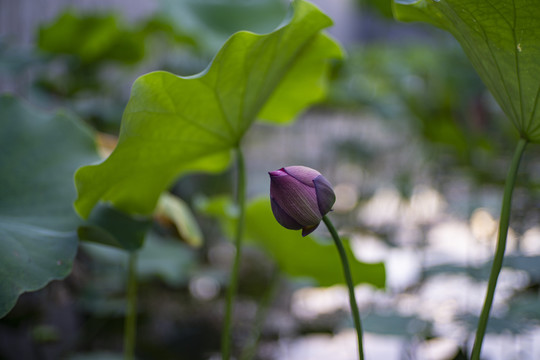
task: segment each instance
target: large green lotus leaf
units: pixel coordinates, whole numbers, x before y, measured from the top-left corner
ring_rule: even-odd
[[[342,267],[336,246],[330,241],[323,241],[312,235],[302,237],[300,231],[293,231],[283,228],[275,219],[272,213],[269,198],[259,198],[250,201],[246,208],[245,237],[248,242],[262,247],[279,266],[280,270],[293,277],[313,279],[319,286],[331,286],[337,284],[344,284],[344,277]],[[233,236],[236,228],[236,220],[238,214],[229,197],[218,197],[211,199],[198,199],[197,208],[204,213],[219,219],[225,231],[229,236]],[[385,287],[385,268],[383,263],[367,263],[359,262],[354,256],[346,240],[344,245],[348,257],[353,278],[354,284],[365,283],[381,288]]]
[[[407,0],[395,0],[394,12],[398,19],[406,21],[425,21],[449,31],[459,41],[476,70],[503,110],[517,128],[521,136],[535,142],[540,142],[540,69],[538,61],[540,57],[540,6],[537,0],[479,0],[475,1],[463,0],[420,0],[411,2]]]
[[[101,164],[80,168],[75,177],[79,195],[75,205],[80,215],[86,218],[99,200],[110,202],[119,209],[130,213],[151,214],[160,195],[179,175],[188,171],[218,171],[228,167],[231,149],[235,148],[256,118],[279,123],[286,122],[308,105],[324,96],[326,75],[330,60],[342,56],[340,47],[320,30],[332,24],[331,20],[311,4],[298,0],[293,3],[294,12],[289,22],[265,36],[246,32],[235,33],[225,44],[205,71],[192,77],[182,77],[162,71],[150,73],[136,80],[123,117],[118,145],[110,156]]]
[[[73,181],[73,174],[80,165],[97,160],[94,142],[91,133],[71,116],[59,113],[54,115],[44,113],[31,107],[11,96],[1,96],[0,104],[0,317],[6,314],[14,305],[21,292],[36,290],[44,286],[51,280],[63,278],[70,272],[78,241],[76,231],[80,221],[72,206],[76,193]]]
[[[294,277],[305,277],[314,279],[321,286],[329,286],[345,283],[342,267],[336,246],[333,242],[316,241],[313,236],[301,237],[300,232],[285,229],[275,221],[268,197],[251,201],[246,210],[246,238],[250,239],[263,247],[278,264],[281,270]],[[385,287],[385,268],[383,263],[364,263],[356,260],[346,240],[344,245],[349,261],[354,284],[366,283],[381,288]]]

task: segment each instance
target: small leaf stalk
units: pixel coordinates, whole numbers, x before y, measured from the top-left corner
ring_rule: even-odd
[[[499,225],[498,238],[492,266],[489,278],[487,291],[484,303],[479,320],[472,352],[471,360],[480,360],[480,355],[489,317],[490,311],[492,306],[499,274],[501,270],[505,252],[508,231],[511,212],[511,207],[512,197],[520,162],[528,141],[522,137],[518,143],[506,178]]]
[[[360,316],[356,299],[354,289],[354,284],[350,270],[349,264],[345,250],[341,240],[335,228],[329,218],[325,215],[322,219],[332,236],[337,248],[342,264],[344,274],[348,289],[350,306],[354,322],[357,335],[359,359],[364,360],[363,339],[363,335]]]
[[[246,181],[246,175],[244,157],[240,146],[236,147],[237,185],[237,206],[239,210],[238,219],[234,242],[235,248],[235,254],[228,287],[226,295],[226,303],[224,325],[221,342],[222,360],[229,360],[231,355],[232,337],[232,327],[233,309],[238,286],[239,271],[242,248],[242,241],[245,224]]]

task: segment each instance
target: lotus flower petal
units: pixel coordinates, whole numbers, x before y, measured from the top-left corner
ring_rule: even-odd
[[[300,224],[284,211],[275,200],[271,197],[271,207],[274,215],[279,224],[288,229],[295,230],[303,229],[301,228],[304,227]]]
[[[335,195],[329,182],[317,170],[302,166],[289,166],[269,173],[271,180],[270,192],[272,209],[277,221],[286,228],[291,229],[303,229],[302,235],[306,236],[317,228],[324,215],[330,210],[335,201]]]
[[[321,214],[325,214],[331,211],[333,204],[335,203],[336,197],[331,185],[328,180],[321,175],[320,175],[314,179],[313,182],[315,186],[316,194],[319,210]]]

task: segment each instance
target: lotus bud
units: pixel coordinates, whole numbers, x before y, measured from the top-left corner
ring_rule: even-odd
[[[269,173],[271,181],[270,188],[271,207],[274,215],[279,224],[288,229],[295,230],[302,229],[302,236],[306,236],[316,229],[324,216],[330,211],[335,201],[335,194],[330,183],[317,170],[302,166],[289,166]]]

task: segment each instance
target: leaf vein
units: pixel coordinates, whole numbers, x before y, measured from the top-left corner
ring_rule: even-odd
[[[181,120],[191,125],[207,132],[224,143],[229,144],[229,139],[224,136],[220,133],[214,130],[203,125],[199,122],[195,120],[189,118],[177,111],[174,113],[159,112],[155,111],[145,110],[134,111],[130,112],[130,115],[142,113],[148,114],[161,115],[170,115],[175,117],[179,117]]]
[[[531,110],[531,115],[529,121],[528,120],[527,134],[529,133],[529,130],[533,123],[533,121],[536,115],[536,111],[538,106],[538,102],[540,97],[540,84],[537,89],[532,111]],[[540,123],[537,124],[537,125],[530,130],[532,132],[536,131],[540,127]]]
[[[520,128],[519,123],[516,123],[516,121],[519,121],[519,117],[517,116],[517,112],[511,100],[512,98],[509,91],[506,83],[505,78],[501,70],[500,65],[493,51],[491,44],[488,39],[489,39],[485,30],[481,22],[478,22],[474,14],[470,14],[476,21],[483,34],[484,40],[487,46],[489,53],[496,68],[497,72],[502,84],[507,97],[510,101],[509,104],[511,108],[514,115],[515,119],[511,119],[517,127]]]
[[[475,22],[480,30],[478,32],[483,39],[485,44],[487,47],[500,79],[503,85],[504,93],[506,93],[506,97],[511,100],[508,89],[504,80],[500,67],[492,50],[485,30],[480,21],[476,18],[474,14],[467,10],[463,9]],[[476,64],[484,69],[484,73],[489,74],[489,72],[481,59],[475,51],[470,51],[469,56],[476,58]],[[466,36],[462,36],[458,32],[455,36],[468,44],[468,48],[473,49],[476,47],[470,38]],[[510,101],[509,106],[515,118],[510,120],[518,127],[517,120],[516,111],[511,101]],[[460,19],[463,23],[464,21],[451,6],[447,6],[448,12],[453,14],[455,19]],[[498,87],[492,84],[491,91],[496,91],[499,95],[499,97],[502,101],[505,97],[499,92]],[[490,78],[486,78],[485,81],[491,82]]]

